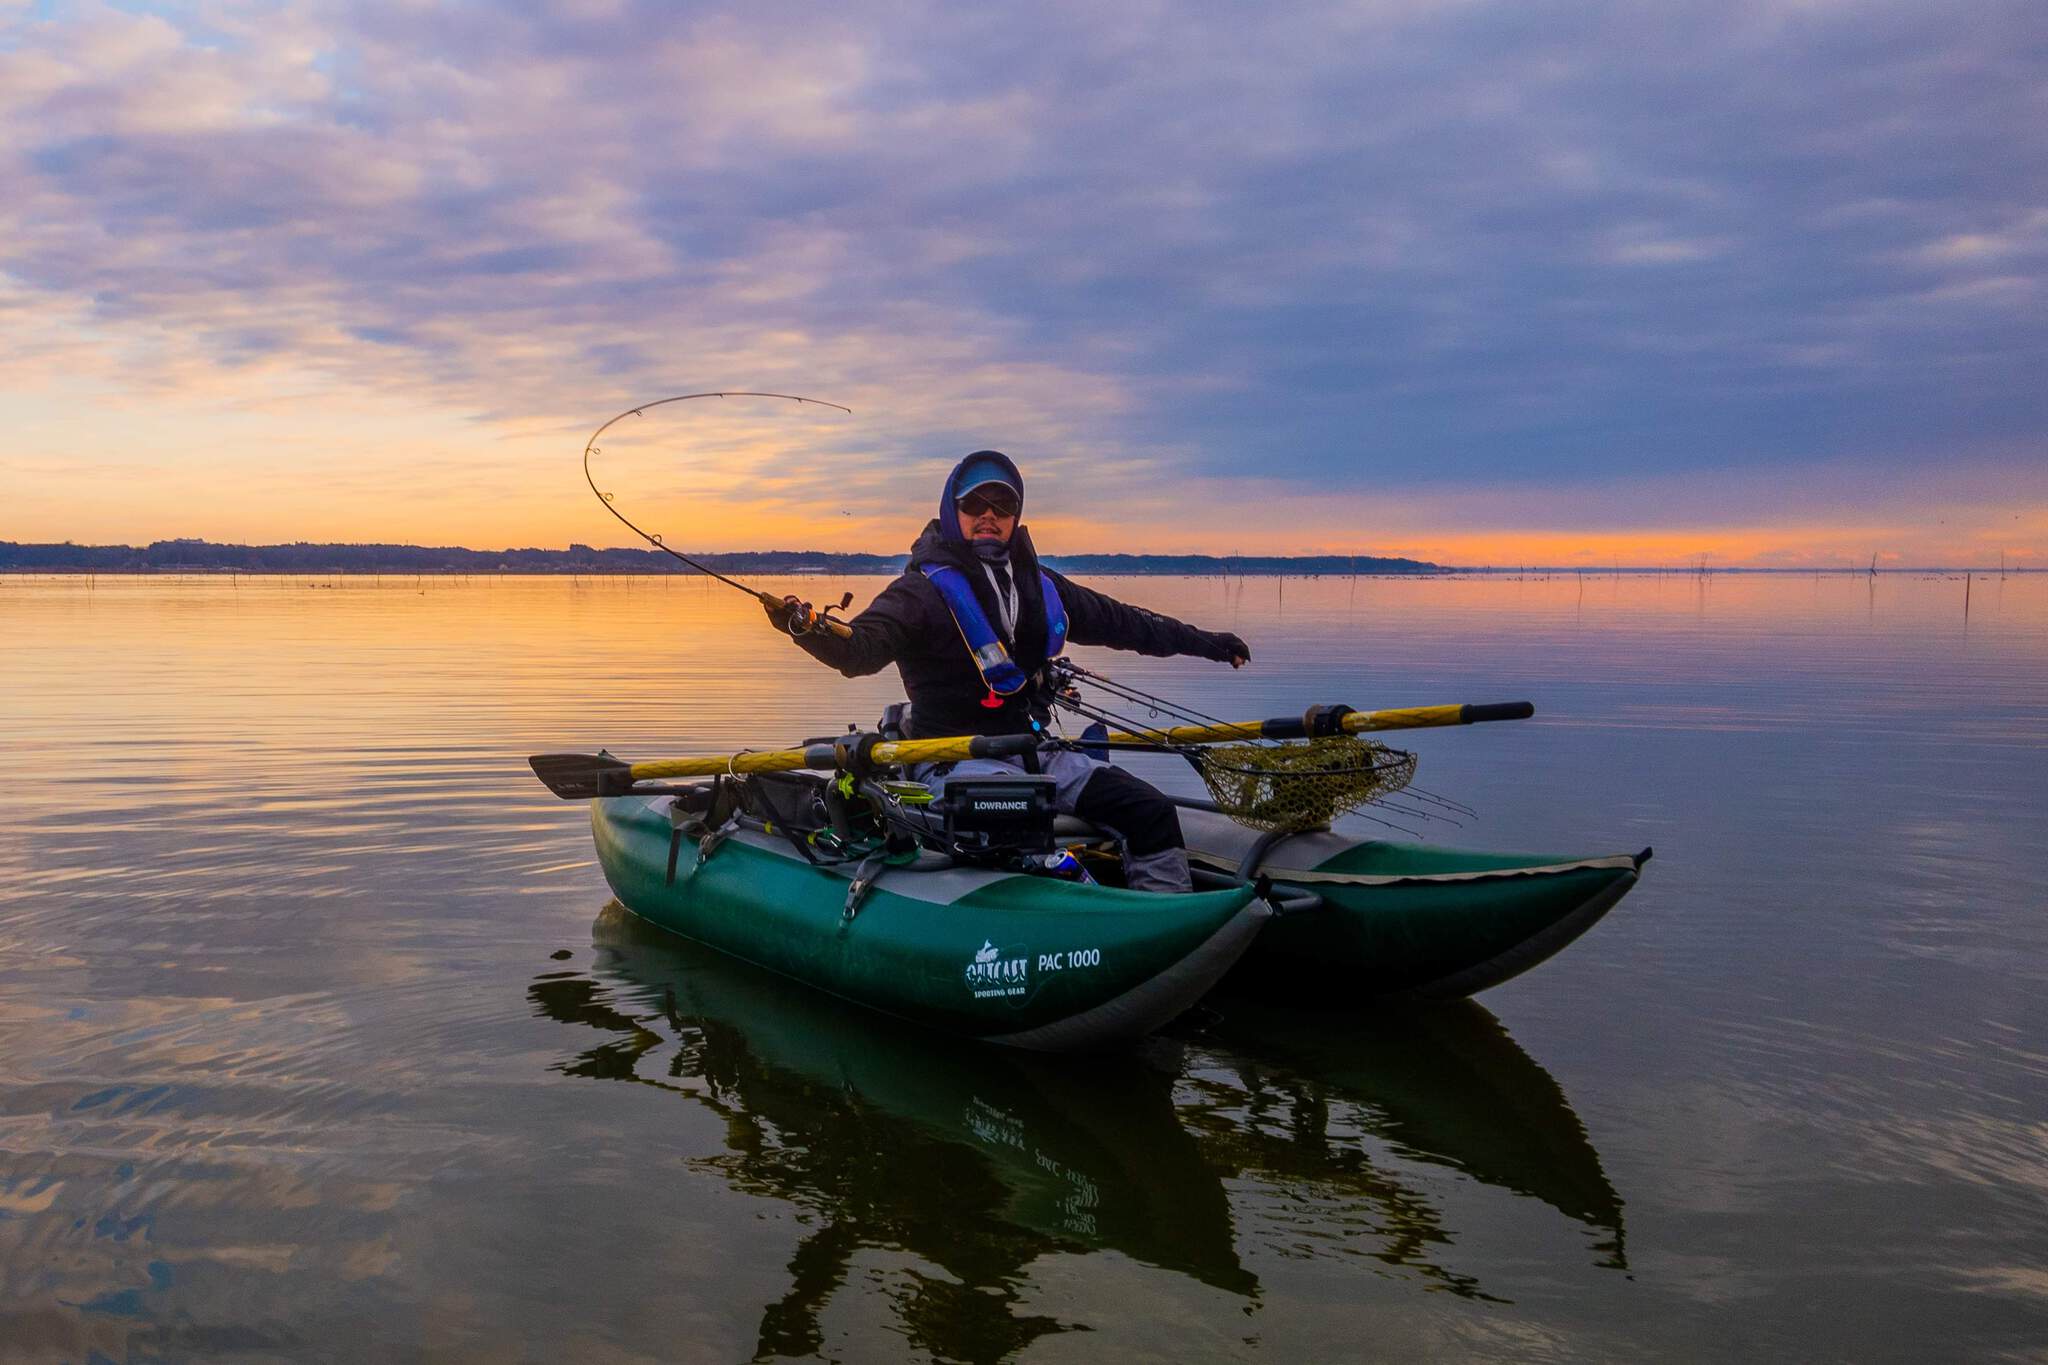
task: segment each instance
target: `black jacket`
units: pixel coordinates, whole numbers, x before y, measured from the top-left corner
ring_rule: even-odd
[[[935,520],[926,527],[913,548],[908,569],[850,622],[852,637],[843,640],[822,632],[796,637],[801,648],[848,677],[869,675],[896,663],[912,707],[908,737],[1022,733],[1045,716],[1044,700],[1034,686],[1007,697],[998,709],[981,705],[990,693],[940,593],[917,567],[928,562],[951,563],[961,568],[992,624],[1001,621],[993,590],[970,547],[943,539]],[[1226,662],[1232,654],[1229,639],[1111,598],[1048,570],[1066,610],[1070,643],[1105,646],[1155,656],[1190,655]],[[1045,664],[1046,630],[1040,567],[1027,530],[1019,525],[1010,544],[1010,562],[1019,594],[1018,640],[1011,646],[1012,659],[1032,675]]]

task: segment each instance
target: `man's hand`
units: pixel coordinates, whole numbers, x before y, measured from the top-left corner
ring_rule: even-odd
[[[769,620],[780,631],[791,633],[792,624],[802,622],[807,614],[805,604],[795,596],[786,596],[777,603],[762,593],[762,605]]]
[[[1215,637],[1218,648],[1227,652],[1227,660],[1234,669],[1241,668],[1249,662],[1251,657],[1249,647],[1239,636],[1229,633],[1220,633]]]

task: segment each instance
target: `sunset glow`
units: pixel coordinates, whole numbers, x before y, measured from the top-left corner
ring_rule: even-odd
[[[1884,3],[1675,7],[1652,30],[1591,9],[1533,31],[1512,5],[1293,6],[1247,27],[1233,10],[1186,6],[1158,25],[1109,12],[978,14],[952,7],[688,10],[619,1],[463,9],[241,3],[185,9],[49,2],[0,10],[0,540],[384,541],[486,548],[628,543],[581,483],[583,439],[621,407],[699,388],[809,393],[856,409],[836,422],[762,408],[679,413],[606,472],[638,517],[691,548],[902,551],[931,510],[943,470],[978,445],[1011,452],[1031,480],[1029,520],[1046,551],[1397,554],[1452,564],[1854,566],[2048,563],[2048,207],[2022,193],[2048,171],[2025,35],[2040,33],[2035,6],[1991,3],[1966,24],[1938,9]]]

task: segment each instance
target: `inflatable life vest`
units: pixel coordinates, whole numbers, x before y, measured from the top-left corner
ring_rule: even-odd
[[[1029,683],[1031,677],[1013,659],[974,594],[969,578],[956,566],[928,562],[918,567],[938,590],[991,694],[982,704],[993,707],[1001,704],[1000,699],[1017,693]],[[1064,605],[1050,576],[1040,570],[1046,617],[1047,636],[1046,655],[1048,660],[1063,652],[1068,625]]]

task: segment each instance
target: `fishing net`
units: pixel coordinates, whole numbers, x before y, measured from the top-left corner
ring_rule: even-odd
[[[1339,814],[1398,792],[1414,778],[1417,756],[1350,734],[1275,745],[1245,744],[1211,746],[1194,755],[1197,767],[1219,810],[1240,822],[1258,829],[1295,831],[1328,825]]]

